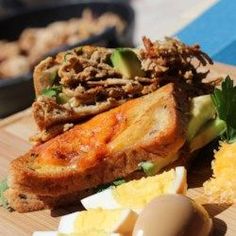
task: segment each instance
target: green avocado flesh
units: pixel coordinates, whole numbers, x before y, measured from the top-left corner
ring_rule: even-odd
[[[216,111],[210,95],[205,95],[197,97],[196,97],[192,99],[191,109],[190,113],[191,117],[190,121],[188,125],[187,138],[188,141],[191,141],[194,136],[195,138],[195,136],[201,127],[208,121],[215,118],[216,114]]]
[[[225,122],[217,118],[217,119],[209,121],[201,128],[195,137],[191,140],[190,147],[191,152],[192,152],[201,148],[208,144],[208,143],[212,141],[219,136],[225,131],[226,127]]]
[[[216,117],[216,111],[210,95],[204,95],[202,96],[196,97],[192,99],[192,105],[190,114],[191,116],[187,131],[187,140],[190,144],[190,151],[194,151],[203,147],[209,143],[222,134],[226,127],[225,122]]]
[[[134,51],[130,49],[126,48],[118,48],[120,49],[115,49],[111,56],[111,60],[112,64],[114,67],[116,69],[123,75],[128,78],[135,78],[133,77],[138,76],[142,77],[145,76],[145,72],[141,69],[141,63]]]

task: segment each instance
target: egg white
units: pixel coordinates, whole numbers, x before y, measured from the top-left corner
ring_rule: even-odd
[[[81,200],[82,205],[87,209],[101,208],[106,209],[113,209],[122,208],[122,207],[116,200],[113,196],[112,192],[112,188],[109,188],[105,190],[92,195],[85,198]]]
[[[76,221],[76,220],[78,216],[79,218],[80,212],[74,212],[76,213],[72,213],[67,215],[62,216],[59,223],[58,230],[59,232],[64,233],[73,233],[75,221]]]
[[[102,192],[100,192],[82,200],[84,203],[83,205],[88,207],[84,207],[87,209],[93,209],[97,208],[110,209],[114,209],[121,208],[121,206],[117,204],[117,203],[113,197],[112,194],[111,189],[107,189]],[[62,216],[59,223],[58,230],[59,232],[64,233],[73,233],[75,223],[80,214],[80,212],[77,212]]]

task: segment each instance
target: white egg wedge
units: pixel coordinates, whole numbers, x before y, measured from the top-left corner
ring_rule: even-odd
[[[104,209],[98,208],[96,209],[91,209],[87,211],[82,211],[63,216],[60,221],[58,229],[59,232],[67,234],[72,233],[80,234],[86,232],[86,235],[92,235],[91,232],[97,232],[101,233],[96,235],[111,235],[121,234],[126,234],[131,233],[133,229],[135,224],[138,217],[138,214],[133,211],[129,209]],[[103,233],[108,232],[105,234]]]
[[[79,217],[80,212],[73,212],[75,213],[68,214],[61,217],[58,228],[58,231],[64,233],[70,233],[74,231],[74,225],[77,218],[78,217]]]
[[[158,196],[165,194],[172,193],[185,194],[187,189],[187,174],[186,169],[182,166],[180,166],[175,168],[157,175],[139,179],[127,182],[116,187],[109,188],[103,191],[90,196],[85,198],[81,200],[82,205],[87,209],[101,208],[106,209],[128,208],[133,210],[139,213],[151,200]]]

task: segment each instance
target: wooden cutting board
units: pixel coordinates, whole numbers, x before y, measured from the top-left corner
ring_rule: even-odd
[[[188,195],[192,197],[205,206],[211,216],[214,217],[214,227],[215,225],[214,235],[219,235],[236,236],[236,205],[228,206],[230,205],[224,205],[208,204],[206,199],[203,195],[202,184],[211,174],[210,164],[211,160],[207,154],[203,151],[193,163],[192,168],[189,172],[188,181],[189,186]],[[31,146],[27,139],[37,131],[31,115],[31,110],[29,109],[24,111],[0,121],[0,179],[7,175],[8,168],[10,161],[22,154],[24,154]],[[30,213],[20,214],[16,212],[10,212],[0,207],[0,236],[27,236],[32,235],[32,232],[37,231],[41,231],[56,230],[61,215],[67,213],[73,209],[63,209],[52,212],[48,210],[41,211]],[[222,64],[218,64],[213,67],[212,76],[224,75],[228,74],[235,78],[236,78],[236,67],[227,66]]]

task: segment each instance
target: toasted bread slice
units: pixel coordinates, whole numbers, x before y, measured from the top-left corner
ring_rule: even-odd
[[[8,206],[9,204],[10,208],[18,212],[22,213],[36,211],[46,209],[56,209],[60,207],[70,206],[72,205],[76,205],[76,207],[80,206],[80,200],[92,194],[96,193],[99,189],[103,189],[105,187],[103,186],[99,186],[98,188],[92,189],[88,189],[83,191],[75,192],[57,196],[43,196],[37,195],[30,193],[23,192],[17,189],[10,188],[4,192],[4,197],[6,197],[8,201]],[[134,172],[125,178],[126,181],[134,180],[135,179],[139,179],[146,175],[141,170],[137,170],[139,171]]]
[[[57,102],[47,97],[43,97],[32,105],[33,113],[35,121],[40,129],[43,130],[47,129],[48,130],[52,130],[49,128],[52,128],[61,124],[64,124],[78,120],[82,121],[82,118],[88,117],[108,110],[121,104],[125,102],[124,100],[118,101],[113,100],[111,99],[105,102],[99,103],[99,104],[80,107],[79,109],[68,109],[65,107],[61,105],[56,103]]]
[[[10,167],[9,180],[10,187],[20,191],[32,193],[43,196],[55,196],[92,188],[105,183],[109,183],[120,177],[124,177],[137,170],[140,162],[149,160],[157,164],[158,170],[162,169],[171,163],[178,159],[178,152],[185,143],[187,115],[185,110],[187,106],[183,93],[172,84],[168,84],[157,91],[143,97],[131,100],[122,105],[107,112],[100,114],[86,122],[76,126],[70,130],[43,144],[35,147],[28,153],[12,162]]]
[[[10,208],[18,212],[22,213],[41,210],[46,209],[56,209],[60,207],[70,206],[72,205],[76,205],[76,207],[80,206],[80,200],[92,194],[96,193],[99,189],[103,189],[105,187],[103,186],[99,186],[98,188],[92,189],[88,189],[83,191],[75,192],[57,196],[40,196],[30,193],[23,192],[17,189],[10,188],[4,192],[4,196],[7,198]],[[125,178],[126,181],[128,181],[136,179],[140,179],[140,178],[145,176],[144,172],[140,170],[139,170],[135,172],[134,172]]]

